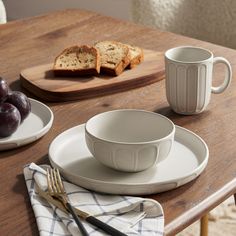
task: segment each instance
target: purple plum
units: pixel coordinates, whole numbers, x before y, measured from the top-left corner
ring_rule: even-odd
[[[21,122],[28,116],[31,110],[31,104],[27,96],[23,93],[19,91],[11,91],[8,95],[6,102],[12,104],[19,110],[21,117]]]
[[[6,81],[0,77],[0,103],[5,101],[7,98],[7,94],[8,96],[9,89],[8,85]]]
[[[21,116],[17,108],[13,105],[9,103],[0,103],[0,137],[5,137],[9,136],[15,132],[20,124],[21,120]]]

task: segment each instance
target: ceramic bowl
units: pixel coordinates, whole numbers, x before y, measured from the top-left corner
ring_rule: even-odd
[[[85,126],[85,137],[88,148],[94,157],[103,164],[116,170],[128,172],[136,172],[144,170],[164,160],[168,155],[171,149],[174,140],[175,126],[171,120],[159,114],[142,110],[128,109],[124,109],[122,110],[116,110],[110,111],[96,115],[88,120]]]

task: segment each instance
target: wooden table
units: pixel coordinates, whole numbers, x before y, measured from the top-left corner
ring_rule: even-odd
[[[192,116],[180,116],[171,111],[167,103],[165,95],[165,85],[163,81],[144,87],[111,95],[79,101],[60,103],[46,103],[53,110],[55,117],[53,127],[42,139],[21,148],[0,153],[0,235],[38,235],[37,227],[26,188],[22,171],[24,165],[31,162],[42,163],[48,163],[47,153],[50,142],[60,133],[69,128],[85,122],[90,117],[98,113],[113,109],[124,108],[138,108],[161,113],[173,120],[176,124],[191,130],[201,136],[209,146],[210,154],[208,166],[197,179],[177,189],[164,193],[148,196],[159,201],[163,205],[165,216],[165,229],[166,235],[174,235],[201,217],[231,195],[236,193],[236,99],[236,82],[234,77],[231,86],[225,93],[218,95],[212,95],[211,103],[203,114]],[[184,45],[195,45],[207,48],[213,51],[216,56],[225,56],[231,63],[236,71],[236,51],[219,46],[174,34],[157,30],[110,18],[94,13],[78,10],[67,10],[41,16],[8,23],[0,26],[0,75],[10,83],[12,89],[21,90],[19,79],[19,74],[22,69],[44,63],[51,62],[62,48],[78,43],[85,44],[91,44],[96,40],[113,39],[137,45],[147,49],[163,51],[175,46]],[[222,81],[222,71],[218,69],[214,79],[214,85]],[[27,95],[31,95],[23,90]]]

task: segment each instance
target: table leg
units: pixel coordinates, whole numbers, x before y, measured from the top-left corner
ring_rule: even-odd
[[[200,235],[201,236],[208,236],[208,214],[207,214],[205,215],[201,218]]]

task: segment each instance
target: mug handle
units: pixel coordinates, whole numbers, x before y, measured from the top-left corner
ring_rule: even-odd
[[[220,86],[216,87],[211,87],[211,89],[212,93],[217,94],[222,93],[229,85],[231,81],[232,77],[232,69],[230,64],[229,61],[222,57],[216,57],[213,59],[213,63],[214,65],[219,63],[223,63],[226,67],[227,71],[226,69],[226,74],[225,78],[223,82]]]

